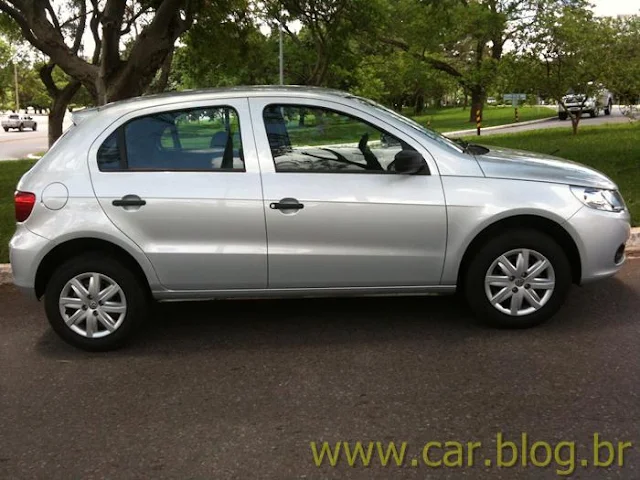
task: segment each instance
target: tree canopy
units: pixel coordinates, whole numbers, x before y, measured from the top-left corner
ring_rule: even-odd
[[[558,101],[570,89],[585,91],[594,82],[604,84],[620,98],[640,98],[640,19],[608,19],[595,17],[585,0],[115,0],[0,0],[0,102],[6,107],[13,99],[10,76],[16,63],[23,102],[36,105],[48,102],[53,120],[52,141],[61,133],[62,117],[69,103],[98,104],[164,90],[252,84],[273,84],[278,82],[279,27],[283,29],[284,83],[325,86],[347,90],[376,99],[396,109],[411,108],[418,113],[427,105],[470,104],[470,121],[489,97],[516,92]],[[16,44],[32,53],[15,58]]]

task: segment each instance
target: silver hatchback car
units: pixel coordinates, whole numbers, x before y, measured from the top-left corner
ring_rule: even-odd
[[[19,182],[15,196],[17,230],[9,245],[15,284],[43,302],[51,326],[66,341],[83,349],[102,350],[118,347],[131,336],[147,316],[152,299],[160,301],[269,296],[351,295],[461,292],[479,318],[499,327],[526,328],[548,320],[560,307],[572,283],[580,284],[614,275],[625,261],[624,248],[630,233],[629,213],[613,181],[595,170],[553,157],[452,141],[372,101],[338,91],[297,87],[249,87],[164,94],[133,99],[79,112],[73,115],[73,125]]]

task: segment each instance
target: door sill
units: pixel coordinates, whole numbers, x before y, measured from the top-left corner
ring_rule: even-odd
[[[323,287],[305,288],[259,289],[205,290],[161,290],[153,292],[154,298],[159,301],[180,301],[243,298],[280,298],[362,296],[418,295],[441,294],[448,294],[455,293],[456,285],[436,285],[432,286],[404,286],[382,287],[337,287],[327,288]]]

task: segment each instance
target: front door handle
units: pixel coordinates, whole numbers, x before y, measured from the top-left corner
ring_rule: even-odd
[[[121,199],[117,199],[112,201],[112,205],[119,207],[138,207],[146,205],[146,201],[142,199],[136,195],[124,195]]]
[[[304,204],[300,203],[297,199],[293,198],[283,198],[278,202],[274,202],[269,205],[271,209],[280,210],[298,210],[304,208]]]

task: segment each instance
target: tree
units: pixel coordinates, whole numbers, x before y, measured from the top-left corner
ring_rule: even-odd
[[[278,51],[277,38],[267,36],[261,32],[257,23],[257,14],[253,11],[251,0],[228,0],[224,8],[206,8],[201,11],[197,22],[182,38],[183,45],[176,49],[173,69],[169,82],[173,85],[185,88],[194,88],[239,85],[271,84],[277,81],[278,73]]]
[[[445,94],[454,88],[450,78],[445,74],[437,70],[425,67],[423,63],[407,53],[400,51],[385,51],[388,47],[376,54],[363,57],[355,70],[356,82],[352,89],[355,93],[394,107],[399,110],[405,105],[410,105],[416,115],[422,113],[425,105],[430,103],[438,105]]]
[[[582,106],[599,88],[605,77],[606,59],[611,54],[607,39],[611,39],[613,34],[607,23],[594,18],[593,13],[588,9],[569,6],[558,10],[547,11],[539,15],[535,26],[526,39],[526,47],[523,59],[528,65],[529,78],[538,85],[542,94],[555,99],[561,107],[566,111],[572,122],[573,133],[577,135],[581,113],[574,113],[568,110],[563,98],[569,92],[583,95]]]
[[[388,14],[387,29],[380,39],[384,43],[394,46],[409,53],[430,67],[445,73],[454,79],[471,98],[471,107],[469,121],[475,122],[476,111],[480,110],[481,114],[488,91],[496,77],[506,44],[521,32],[526,31],[540,13],[559,4],[580,3],[584,0],[398,0]]]
[[[604,83],[621,105],[640,105],[640,47],[640,15],[626,18],[605,20],[612,35],[608,40],[609,52],[603,73]]]
[[[378,0],[265,0],[263,12],[265,20],[271,27],[274,32],[278,30],[278,24],[281,24],[292,43],[295,51],[294,57],[305,59],[298,65],[302,68],[294,73],[296,83],[315,86],[326,85],[332,65],[339,65],[352,54],[350,50],[353,38],[365,36],[376,23],[382,2]],[[292,31],[288,25],[298,21],[303,27],[299,32]]]
[[[65,7],[55,10],[49,0],[0,0],[0,10],[13,19],[28,42],[49,58],[49,66],[40,72],[49,92],[56,95],[63,101],[53,104],[58,105],[71,98],[71,89],[78,89],[80,84],[85,87],[97,105],[143,94],[156,78],[156,74],[173,50],[176,39],[191,27],[196,13],[202,4],[202,0],[143,0],[131,2],[124,0],[70,0]],[[62,89],[57,87],[50,76],[55,64],[74,80]],[[88,26],[96,46],[90,59],[82,54],[82,38]],[[52,119],[55,124],[50,140],[61,131],[61,119],[56,116]]]

